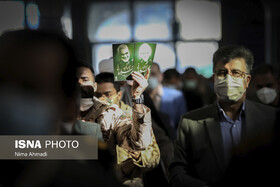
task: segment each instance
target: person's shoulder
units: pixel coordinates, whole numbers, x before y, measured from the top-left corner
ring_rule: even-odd
[[[266,113],[266,112],[271,113],[275,113],[279,111],[279,109],[265,104],[258,102],[250,100],[246,100],[246,105],[255,110],[259,110],[258,111]]]
[[[213,104],[208,105],[191,111],[186,113],[183,116],[182,114],[182,119],[199,120],[201,120],[209,118],[213,118],[214,116],[215,111],[217,110],[217,107],[214,102]]]
[[[253,93],[246,95],[246,99],[252,101],[261,103],[259,102],[261,102],[258,97],[255,91],[254,93]]]
[[[110,116],[110,119],[115,119],[119,120],[124,121],[130,120],[131,118],[128,114],[117,105],[115,104],[109,106],[108,107],[103,113],[104,117],[109,119],[108,116]]]

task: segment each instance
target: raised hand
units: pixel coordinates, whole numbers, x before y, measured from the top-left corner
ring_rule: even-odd
[[[141,94],[144,92],[148,85],[148,77],[150,70],[151,69],[147,69],[146,75],[144,77],[141,73],[137,72],[133,72],[132,74],[132,78],[134,81],[132,87],[132,97],[136,99],[139,98],[140,98]]]

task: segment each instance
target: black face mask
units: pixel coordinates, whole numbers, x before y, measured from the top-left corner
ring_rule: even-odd
[[[86,85],[88,86],[80,86],[81,96],[81,98],[93,98],[94,94],[94,88],[92,86]]]

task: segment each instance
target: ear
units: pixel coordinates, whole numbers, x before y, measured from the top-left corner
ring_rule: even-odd
[[[97,90],[97,83],[95,81],[94,86],[94,92],[98,91]]]
[[[251,80],[251,75],[247,75],[246,78],[246,87],[247,89]]]

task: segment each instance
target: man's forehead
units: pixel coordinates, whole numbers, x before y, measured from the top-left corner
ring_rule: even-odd
[[[196,78],[196,74],[192,72],[184,74],[183,75],[184,78],[189,79]]]
[[[159,72],[159,68],[156,64],[152,64],[151,72],[155,72],[153,73]]]
[[[97,90],[101,92],[116,91],[116,90],[113,83],[109,82],[107,82],[103,83],[97,84]]]
[[[235,58],[225,63],[221,61],[219,61],[216,65],[216,69],[238,69],[244,71],[246,70],[246,63],[244,59],[242,58]]]
[[[128,48],[121,48],[120,51],[122,53],[128,52]]]
[[[80,69],[79,67],[77,71],[79,76],[93,76],[91,70],[88,68],[84,67],[80,67]]]

